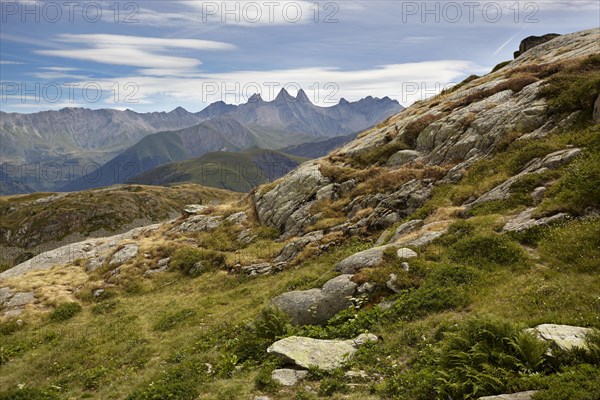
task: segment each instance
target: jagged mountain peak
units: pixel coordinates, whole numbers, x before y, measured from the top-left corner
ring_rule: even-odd
[[[265,101],[262,98],[261,94],[257,93],[255,93],[248,99],[247,103],[260,103]]]
[[[282,88],[274,100],[275,103],[278,103],[294,101],[297,100],[292,96],[289,93],[285,88]]]
[[[311,103],[310,99],[308,97],[303,89],[300,89],[297,94],[296,96],[296,100],[300,102],[306,102]]]

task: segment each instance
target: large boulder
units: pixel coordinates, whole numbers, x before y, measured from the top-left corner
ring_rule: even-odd
[[[326,282],[321,289],[312,289],[301,291],[294,291],[288,292],[276,297],[272,300],[272,304],[287,314],[291,318],[292,323],[300,325],[315,324],[322,324],[341,311],[346,309],[352,305],[351,299],[357,291],[357,284],[351,281],[352,275],[341,275]]]
[[[527,391],[525,392],[521,392],[509,394],[506,394],[491,396],[480,397],[479,400],[530,400],[534,397],[532,396],[538,391]]]
[[[308,371],[304,370],[284,369],[277,369],[272,372],[271,379],[279,384],[283,386],[295,386],[298,382],[302,380],[308,376]]]
[[[596,100],[594,106],[593,114],[593,118],[594,122],[599,123],[600,123],[600,95],[599,95]]]
[[[191,205],[186,205],[183,210],[183,215],[186,216],[197,215],[202,214],[208,211],[210,208],[209,206],[196,204],[189,204]]]
[[[286,361],[290,362],[302,368],[318,367],[320,369],[326,371],[331,371],[344,365],[344,363],[350,359],[360,346],[370,342],[377,342],[377,336],[370,334],[363,334],[355,339],[349,340],[322,340],[303,337],[293,336],[280,340],[272,344],[267,350],[268,353],[277,355]]]
[[[376,267],[382,264],[384,260],[384,252],[389,246],[386,245],[372,248],[354,254],[340,261],[335,267],[335,271],[345,274],[354,274],[364,268],[372,267]]]
[[[267,191],[263,188],[259,188],[253,196],[254,203],[258,219],[263,224],[277,228],[282,232],[290,236],[300,233],[313,222],[309,210],[319,190],[330,183],[328,179],[321,174],[318,163],[314,161],[310,161],[303,164],[282,179],[278,185]]]
[[[566,325],[546,324],[542,324],[527,330],[537,336],[541,339],[551,343],[552,346],[563,350],[569,350],[575,347],[586,348],[586,336],[594,331],[590,328],[588,328]]]

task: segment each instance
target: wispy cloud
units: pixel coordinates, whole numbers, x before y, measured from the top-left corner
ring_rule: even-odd
[[[164,26],[175,26],[183,22],[207,25],[236,25],[250,27],[259,27],[269,25],[302,24],[308,23],[320,17],[319,12],[324,13],[319,7],[324,8],[320,4],[304,0],[262,1],[250,0],[239,0],[228,2],[210,2],[202,0],[185,0],[172,3],[181,5],[181,11],[161,12],[148,8],[140,8],[138,20],[142,24],[150,24]],[[331,7],[337,7],[337,3],[331,2]],[[352,9],[349,5],[344,9]]]
[[[24,64],[21,62],[11,61],[5,60],[0,60],[0,65],[17,65]]]
[[[163,38],[139,36],[104,34],[58,34],[55,39],[60,42],[75,43],[83,43],[97,47],[104,47],[109,46],[113,47],[134,48],[139,48],[161,50],[168,48],[177,48],[201,50],[230,50],[235,49],[234,45],[224,42],[195,39]]]
[[[103,34],[60,34],[54,40],[58,42],[85,46],[64,49],[38,50],[34,52],[42,55],[75,59],[95,62],[105,64],[119,65],[148,68],[187,69],[196,67],[202,63],[197,58],[173,56],[166,53],[175,49],[202,50],[212,51],[236,49],[232,44],[222,42],[194,39],[173,39],[150,37]]]

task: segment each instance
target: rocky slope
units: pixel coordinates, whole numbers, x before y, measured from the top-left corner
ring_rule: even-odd
[[[586,31],[582,33],[558,38],[534,48],[500,70],[450,90],[432,99],[416,103],[409,109],[389,119],[384,125],[362,133],[359,138],[322,159],[305,164],[284,179],[280,185],[258,190],[254,195],[258,218],[263,223],[281,230],[285,234],[297,235],[313,224],[320,211],[315,205],[322,200],[334,201],[345,199],[348,204],[338,205],[347,219],[351,220],[358,214],[366,214],[351,224],[345,222],[332,228],[346,231],[387,228],[415,211],[427,201],[435,185],[459,181],[470,166],[490,155],[508,141],[543,138],[570,123],[580,112],[576,111],[567,115],[550,115],[547,100],[539,93],[561,63],[584,58],[599,52],[595,41],[598,37],[597,31]],[[529,169],[553,168],[570,161],[577,154],[577,150],[566,150],[556,155],[556,160],[540,161]],[[360,186],[372,183],[375,191],[384,192],[361,194]],[[493,195],[485,194],[473,202],[490,201]],[[423,175],[424,179],[408,179]],[[387,184],[391,187],[382,187],[377,183]]]
[[[600,125],[595,122],[594,109],[600,95],[600,29],[560,36],[527,51],[494,73],[468,81],[397,114],[326,157],[304,163],[280,180],[260,187],[243,200],[215,206],[190,205],[178,219],[115,236],[83,241],[43,255],[42,262],[25,262],[0,274],[3,347],[0,376],[5,398],[25,394],[45,398],[80,397],[137,399],[260,398],[434,399],[495,397],[534,400],[597,398],[600,367],[600,249]],[[75,253],[77,259],[65,259],[65,251]]]
[[[0,261],[10,263],[21,262],[37,254],[90,237],[101,237],[111,233],[119,233],[141,226],[169,219],[178,216],[185,205],[191,203],[217,203],[236,195],[230,192],[193,185],[180,185],[168,189],[143,186],[121,185],[98,190],[70,193],[38,193],[27,195],[4,196],[0,200]]]

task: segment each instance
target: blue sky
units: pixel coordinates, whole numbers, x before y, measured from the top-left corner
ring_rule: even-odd
[[[395,98],[405,105],[433,94],[447,85],[458,82],[468,75],[486,73],[498,62],[509,59],[523,37],[551,32],[566,33],[600,26],[600,3],[594,0],[564,1],[374,1],[124,1],[120,2],[40,1],[0,1],[0,55],[1,107],[3,111],[27,112],[74,107],[132,109],[138,111],[168,111],[180,106],[195,112],[218,99],[231,103],[243,102],[256,91],[269,101],[284,86],[293,94],[301,86],[313,101],[325,106],[337,103],[341,97],[355,101],[369,95]]]

